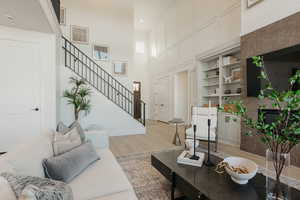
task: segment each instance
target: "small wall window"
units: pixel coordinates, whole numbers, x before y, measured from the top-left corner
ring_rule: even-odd
[[[73,42],[84,44],[88,44],[89,42],[89,31],[87,27],[84,27],[72,25],[71,28],[71,38]]]
[[[113,61],[113,71],[115,75],[126,75],[127,73],[127,69],[128,63],[123,61]]]
[[[110,60],[109,59],[109,47],[101,45],[93,45],[93,56],[95,60],[106,61]]]
[[[151,56],[153,57],[157,57],[157,50],[155,46],[153,45],[151,49]]]
[[[145,43],[141,41],[137,41],[136,44],[136,53],[143,54],[145,53]]]

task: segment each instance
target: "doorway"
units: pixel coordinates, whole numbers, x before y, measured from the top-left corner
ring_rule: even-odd
[[[169,111],[170,105],[169,97],[170,95],[170,89],[169,91],[170,86],[169,81],[170,81],[169,77],[165,77],[157,80],[157,83],[155,84],[154,91],[154,100],[155,102],[154,115],[155,120],[166,122],[170,120],[170,114],[169,116],[170,109]]]
[[[41,130],[40,95],[40,65],[39,46],[34,43],[6,39],[4,38],[0,38],[0,50],[2,70],[0,74],[1,95],[0,106],[0,126],[2,131],[0,147],[1,146],[0,151],[8,151],[12,148],[14,144],[23,143],[31,136],[35,136],[39,135]]]
[[[188,90],[189,86],[188,81],[188,71],[183,71],[176,74],[175,73],[174,82],[174,117],[176,118],[180,118],[185,121],[189,120],[188,119],[188,108],[189,102],[188,104],[189,99],[188,97],[189,93]]]
[[[141,82],[134,81],[133,85],[134,103],[134,118],[139,120],[140,118],[141,120],[141,105],[142,107],[141,102]]]

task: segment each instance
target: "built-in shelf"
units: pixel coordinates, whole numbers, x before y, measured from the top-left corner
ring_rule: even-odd
[[[226,97],[238,96],[242,95],[239,93],[235,93],[237,94],[224,94],[221,96]]]
[[[209,68],[202,71],[205,72],[216,70],[220,70],[219,69],[218,65],[217,67]]]
[[[237,69],[241,67],[240,56],[240,52],[239,43],[231,47],[233,48],[227,48],[221,51],[217,51],[210,53],[206,56],[199,59],[200,68],[199,73],[199,95],[200,105],[208,104],[209,100],[212,104],[216,104],[220,105],[224,104],[228,104],[230,98],[238,98],[242,95],[235,92],[240,91],[241,85],[241,80],[236,80],[241,73],[242,72]],[[229,83],[225,83],[225,79],[229,79],[232,81]],[[231,94],[223,94],[224,92],[230,90]],[[224,64],[227,63],[231,62],[231,64]],[[229,97],[227,98],[223,97]]]
[[[219,86],[219,83],[214,83],[216,84],[206,84],[202,86],[207,87]]]
[[[211,95],[205,95],[202,97],[208,98],[215,97],[219,97],[219,95],[215,94]]]
[[[241,83],[240,79],[239,81],[234,81],[230,83],[223,83],[223,85],[229,85],[240,84]]]
[[[235,67],[233,66],[239,67],[240,63],[241,62],[234,62],[236,63],[232,63],[227,65],[223,65],[224,69],[226,67]]]
[[[214,75],[216,76],[212,76],[204,78],[206,81],[208,79],[219,78],[219,75]]]

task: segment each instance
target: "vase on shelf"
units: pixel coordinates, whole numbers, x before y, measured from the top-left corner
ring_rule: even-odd
[[[267,168],[266,177],[266,188],[267,200],[290,200],[290,195],[289,186],[282,183],[281,180],[282,176],[288,176],[290,168],[290,153],[283,153],[272,151],[268,149],[266,152],[266,170]]]

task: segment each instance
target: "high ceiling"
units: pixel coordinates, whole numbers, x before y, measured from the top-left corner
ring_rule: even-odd
[[[168,9],[175,1],[176,0],[135,0],[135,25],[135,29],[141,31],[149,31],[150,29],[157,20],[162,16],[164,11]]]

